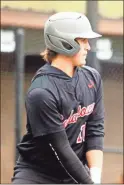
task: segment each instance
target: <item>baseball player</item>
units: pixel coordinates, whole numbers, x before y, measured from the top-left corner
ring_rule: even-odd
[[[89,21],[86,16],[80,13],[72,12],[62,12],[53,15],[46,21],[44,29],[44,37],[46,46],[46,50],[41,54],[47,63],[37,71],[32,81],[27,93],[25,102],[27,118],[27,132],[23,137],[17,147],[20,154],[19,158],[14,169],[14,174],[12,179],[12,183],[21,184],[21,183],[48,184],[86,184],[101,183],[101,177],[103,158],[104,123],[104,112],[102,88],[102,81],[99,73],[93,68],[86,66],[86,57],[90,47],[88,40],[89,39],[100,37],[102,35],[93,32]]]

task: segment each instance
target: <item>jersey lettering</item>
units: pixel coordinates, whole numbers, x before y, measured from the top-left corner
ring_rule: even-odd
[[[76,123],[78,119],[78,118],[90,115],[93,111],[94,109],[95,103],[93,103],[89,105],[86,107],[82,107],[82,109],[80,105],[79,105],[77,113],[74,113],[74,110],[72,110],[70,115],[68,119],[67,119],[63,122],[65,129],[69,124]]]

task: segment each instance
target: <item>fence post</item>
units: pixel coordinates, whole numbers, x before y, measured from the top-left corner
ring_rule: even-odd
[[[98,1],[90,1],[92,0],[86,2],[86,13],[89,20],[91,24],[93,31],[96,31],[97,33],[97,27],[99,18],[98,15]],[[101,73],[100,65],[96,57],[96,39],[92,39],[91,41],[90,39],[91,49],[88,53],[87,61],[87,65],[88,65],[96,69]]]
[[[16,69],[15,76],[15,95],[16,99],[15,106],[15,141],[16,147],[20,141],[21,137],[21,133],[22,117],[22,112],[24,97],[23,99],[24,85],[23,87],[24,81],[24,32],[23,28],[17,28],[15,31],[16,48],[15,53],[15,57],[16,61],[15,65]],[[18,152],[15,147],[15,163],[17,160],[18,156]]]

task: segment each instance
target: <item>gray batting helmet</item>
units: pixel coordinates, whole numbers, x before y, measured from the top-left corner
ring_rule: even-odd
[[[60,12],[62,13],[57,13],[53,15],[46,21],[44,29],[44,36],[46,47],[55,52],[69,56],[73,56],[75,54],[80,50],[80,46],[76,41],[75,39],[78,38],[85,38],[89,39],[94,38],[101,37],[101,35],[92,31],[91,25],[87,17],[84,15],[80,13],[74,12]]]

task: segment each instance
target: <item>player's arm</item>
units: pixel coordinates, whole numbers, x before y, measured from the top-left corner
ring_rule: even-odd
[[[103,154],[104,136],[104,112],[103,97],[102,82],[99,74],[99,78],[96,96],[96,102],[93,113],[91,114],[87,123],[86,132],[86,158],[88,163],[89,169],[90,167],[90,172],[92,179],[95,183],[100,183],[101,179],[102,168],[103,160]]]
[[[61,119],[61,116],[58,111],[57,104],[57,103],[54,97],[51,93],[46,90],[37,88],[37,89],[32,90],[28,95],[27,101],[26,102],[26,106],[32,130],[32,135],[33,133],[34,138],[38,138],[44,137],[50,146],[58,160],[64,168],[66,171],[76,183],[88,184],[92,184],[93,182],[90,176],[81,162],[72,149],[70,145]]]
[[[92,179],[94,183],[101,183],[102,166],[103,162],[103,152],[100,150],[91,150],[86,153],[86,157],[88,162],[88,165],[90,170],[90,174]]]
[[[79,184],[92,184],[93,182],[90,177],[85,168],[77,156],[72,149],[70,145],[65,131],[60,131],[62,132],[59,132],[52,134],[46,136],[47,141],[48,141],[51,148],[54,152],[59,161],[65,170],[68,174],[74,181],[75,182]]]

